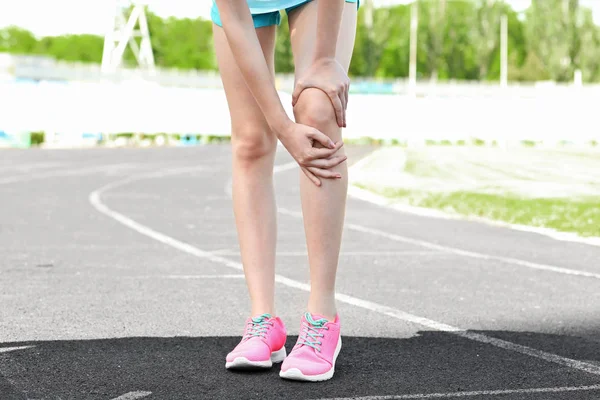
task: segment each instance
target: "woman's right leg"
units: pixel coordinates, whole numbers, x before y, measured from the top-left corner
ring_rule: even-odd
[[[274,278],[276,235],[276,209],[273,182],[273,167],[277,141],[276,136],[271,132],[262,112],[248,88],[233,56],[223,29],[213,23],[214,40],[217,58],[231,116],[233,157],[232,164],[232,191],[234,212],[245,275],[251,301],[251,315],[255,316],[267,313],[275,316],[274,303]],[[275,26],[268,26],[255,29],[267,62],[274,75]]]

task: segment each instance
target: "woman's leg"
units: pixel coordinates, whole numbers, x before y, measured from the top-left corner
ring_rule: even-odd
[[[317,187],[301,173],[300,177],[301,197],[310,268],[311,292],[308,305],[308,311],[333,321],[336,315],[335,298],[335,281],[342,235],[348,182],[346,162],[332,169],[342,175],[342,179],[322,179],[322,187]],[[317,2],[311,2],[290,12],[289,19],[291,39],[295,63],[296,77],[300,76],[310,65],[316,41],[317,15]],[[302,92],[294,108],[294,112],[297,122],[317,128],[336,142],[341,139],[341,128],[338,127],[333,107],[327,95],[320,90],[311,88]],[[341,26],[336,57],[343,67],[348,70],[354,45],[357,10],[356,3],[346,3]]]
[[[213,24],[214,39],[217,58],[231,116],[233,157],[232,164],[232,191],[234,212],[245,275],[252,306],[251,315],[255,316],[265,313],[274,314],[274,279],[276,232],[276,210],[272,174],[277,141],[276,137],[269,127],[260,109],[248,88],[233,56],[223,29]],[[264,54],[271,71],[274,71],[275,26],[266,26],[256,30]]]

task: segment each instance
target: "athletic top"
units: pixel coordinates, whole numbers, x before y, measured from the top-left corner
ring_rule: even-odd
[[[261,14],[268,13],[285,9],[304,3],[307,0],[247,0],[248,5],[252,14]]]

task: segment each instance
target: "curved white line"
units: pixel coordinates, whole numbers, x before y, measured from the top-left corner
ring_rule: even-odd
[[[377,236],[384,237],[390,240],[412,244],[434,250],[471,258],[493,261],[544,271],[597,279],[600,279],[600,274],[591,272],[572,269],[545,264],[536,263],[524,260],[513,258],[498,256],[475,252],[449,246],[440,245],[435,243],[411,238],[382,231],[357,224],[347,223],[344,225],[348,229]],[[274,174],[286,171],[297,167],[296,161],[274,166]],[[278,207],[278,212],[282,214],[298,218],[302,218],[302,213]],[[369,198],[357,197],[357,199],[373,203],[382,207],[387,207],[386,203],[370,201]],[[231,178],[225,186],[226,193],[231,197]],[[352,196],[352,190],[350,190],[348,195]]]
[[[152,394],[152,392],[146,391],[136,391],[134,392],[129,392],[122,395],[116,398],[112,399],[113,400],[132,400],[139,399],[145,397],[146,397]]]
[[[34,175],[18,175],[0,179],[0,185],[15,183],[26,182],[48,178],[78,176],[96,173],[104,173],[108,171],[113,172],[111,171],[127,168],[131,168],[133,164],[115,164],[111,165],[99,166],[75,169],[73,167],[51,171],[37,173]]]
[[[10,347],[4,347],[0,348],[0,353],[8,353],[8,352],[24,350],[35,347],[34,345],[30,345],[26,346]]]
[[[434,330],[446,332],[474,341],[489,344],[493,346],[523,354],[557,364],[596,375],[600,375],[600,366],[568,358],[481,334],[466,331],[460,328],[408,313],[394,308],[340,293],[336,293],[336,299],[341,302],[384,315],[423,326]],[[168,170],[161,173],[149,174],[120,180],[104,186],[92,192],[89,196],[89,201],[96,210],[141,234],[196,257],[212,261],[236,270],[243,270],[242,264],[200,249],[143,225],[122,214],[112,210],[101,201],[101,195],[110,189],[118,187],[138,180],[177,174],[179,170]],[[276,274],[275,281],[286,286],[310,293],[310,285]]]

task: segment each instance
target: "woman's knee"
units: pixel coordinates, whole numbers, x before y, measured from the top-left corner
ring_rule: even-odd
[[[255,126],[250,125],[237,129],[234,128],[232,138],[232,144],[234,157],[238,160],[248,162],[259,160],[271,155],[275,152],[277,143],[276,137],[267,127],[261,126]]]
[[[294,114],[297,122],[322,130],[325,129],[333,124],[337,126],[335,114],[333,106],[328,96],[321,90],[313,88],[309,88],[302,91],[294,108]]]

